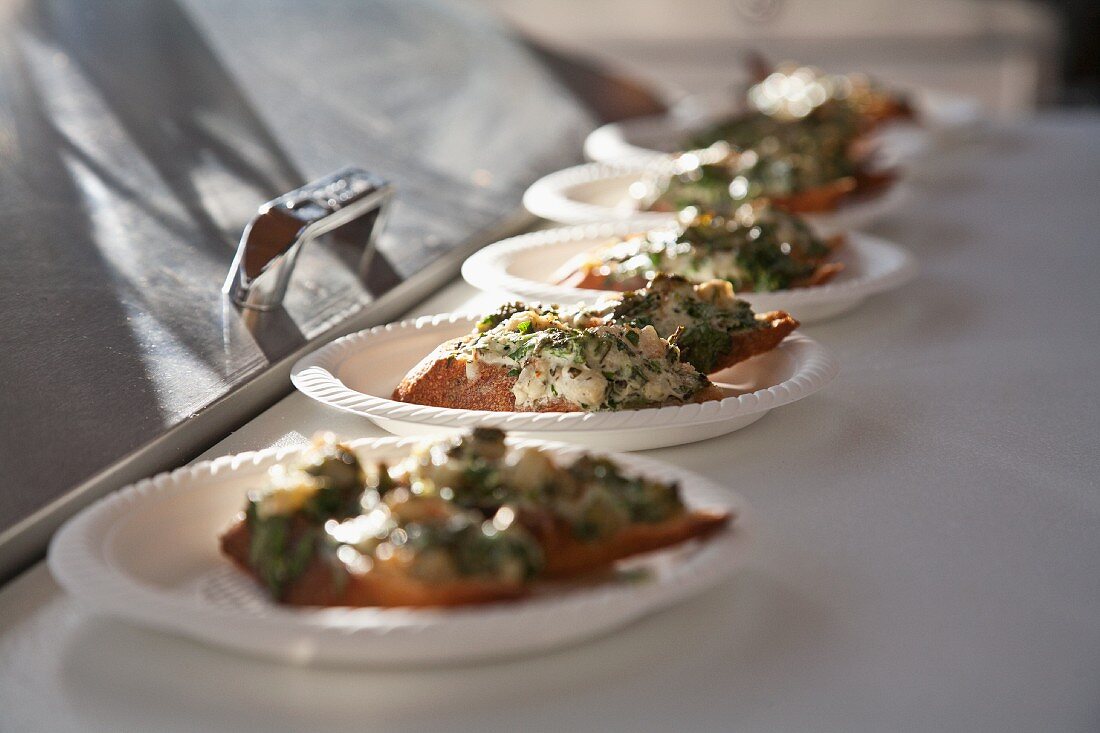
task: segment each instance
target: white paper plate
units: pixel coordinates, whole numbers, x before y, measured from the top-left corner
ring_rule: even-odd
[[[340,338],[296,362],[290,379],[299,390],[322,403],[368,417],[385,430],[400,435],[423,435],[478,426],[495,426],[519,436],[577,443],[608,450],[640,450],[693,442],[732,432],[756,421],[771,409],[793,402],[816,392],[835,376],[837,368],[833,357],[815,341],[797,334],[785,339],[779,347],[710,377],[731,396],[724,399],[697,404],[633,410],[583,413],[549,413],[486,411],[431,407],[390,400],[393,389],[413,366],[443,342],[470,332],[480,316],[467,314],[446,314],[377,327]]]
[[[220,646],[290,662],[378,665],[417,665],[509,656],[554,648],[605,633],[643,615],[681,601],[725,578],[742,558],[746,541],[746,505],[738,496],[686,471],[642,457],[618,457],[630,470],[655,478],[680,481],[685,501],[690,507],[728,509],[738,514],[733,528],[707,539],[629,561],[638,572],[590,584],[557,584],[525,600],[457,610],[378,609],[300,609],[278,606],[219,553],[217,538],[244,504],[246,493],[272,464],[291,457],[301,448],[262,451],[223,458],[147,479],[104,498],[72,519],[55,536],[49,549],[49,567],[60,584],[91,609]],[[351,445],[365,457],[397,457],[410,441],[388,438],[353,441]],[[554,453],[566,456],[579,450],[555,444]]]
[[[685,141],[695,133],[731,115],[743,110],[727,95],[700,95],[684,98],[666,114],[633,118],[601,126],[588,135],[583,145],[586,158],[596,162],[611,163],[630,161],[642,163],[656,162],[684,149]],[[877,134],[883,154],[891,165],[920,157],[938,142],[975,127],[984,118],[980,103],[976,98],[923,89],[912,94],[921,124],[900,122],[887,125]]]
[[[546,219],[566,224],[580,224],[633,219],[648,225],[667,224],[676,220],[675,213],[638,211],[636,200],[629,195],[631,184],[643,185],[647,177],[668,167],[669,160],[665,159],[656,163],[624,162],[612,164],[592,163],[571,167],[549,174],[533,183],[524,194],[523,203],[529,212]],[[909,195],[904,180],[899,180],[880,195],[844,204],[834,212],[804,216],[823,234],[862,229],[900,208]]]
[[[621,222],[558,228],[521,235],[491,244],[468,258],[462,266],[462,275],[467,282],[480,289],[535,302],[569,304],[584,302],[592,303],[609,294],[605,291],[575,288],[554,284],[560,268],[572,258],[611,238],[646,231],[645,221],[635,219]],[[786,310],[804,323],[822,320],[849,311],[870,295],[900,286],[916,274],[917,267],[912,255],[899,245],[864,233],[848,233],[845,245],[834,258],[846,267],[835,279],[822,286],[765,293],[740,293],[740,297],[750,302],[756,311]]]

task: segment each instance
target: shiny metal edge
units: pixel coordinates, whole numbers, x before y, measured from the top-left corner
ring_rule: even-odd
[[[454,280],[464,259],[487,244],[529,228],[537,218],[522,211],[495,227],[476,233],[465,245],[443,255],[354,316],[270,366],[266,371],[235,391],[219,399],[197,414],[174,426],[157,438],[86,480],[62,496],[0,533],[0,585],[7,582],[44,556],[50,537],[65,521],[96,500],[133,482],[184,465],[225,437],[227,433],[249,421],[293,391],[289,378],[291,367],[300,357],[326,343],[352,332],[397,319],[412,308],[434,289]]]

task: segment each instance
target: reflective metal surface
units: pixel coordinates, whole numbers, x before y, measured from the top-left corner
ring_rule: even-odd
[[[309,242],[331,232],[344,234],[341,240],[350,244],[352,257],[348,265],[362,276],[366,274],[375,241],[385,224],[385,208],[393,194],[393,187],[387,182],[360,169],[349,168],[313,182],[264,204],[244,231],[223,290],[236,305],[268,312],[281,305],[299,252]]]
[[[521,191],[536,176],[575,160],[592,119],[493,21],[447,3],[424,0],[322,0],[305,4],[283,0],[143,0],[28,0],[0,6],[0,314],[0,575],[41,548],[51,524],[95,496],[154,470],[177,465],[289,388],[285,378],[288,360],[319,338],[389,319],[453,273],[463,253],[516,221]],[[395,183],[398,190],[386,230],[371,257],[365,282],[330,245],[302,248],[283,307],[266,313],[236,309],[220,291],[241,233],[260,203],[354,162]]]

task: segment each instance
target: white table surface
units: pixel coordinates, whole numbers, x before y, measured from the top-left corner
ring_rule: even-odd
[[[923,275],[902,290],[876,298],[848,317],[806,328],[840,356],[843,372],[827,390],[727,437],[651,453],[714,478],[744,494],[755,508],[761,528],[747,565],[732,581],[696,599],[583,646],[511,662],[422,671],[295,668],[249,659],[90,614],[61,592],[41,563],[0,590],[0,731],[281,731],[285,730],[446,731],[1096,731],[1100,724],[1100,287],[1100,116],[1049,115],[943,151],[916,171],[919,191],[909,208],[876,231],[906,243],[922,260]],[[299,441],[321,427],[350,436],[380,434],[371,424],[292,395],[216,446],[210,455]],[[473,293],[457,283],[421,311],[460,303]]]

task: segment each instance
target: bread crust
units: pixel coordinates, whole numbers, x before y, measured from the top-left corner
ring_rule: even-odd
[[[517,380],[505,367],[498,365],[478,364],[475,380],[467,376],[466,363],[451,356],[453,349],[465,342],[463,337],[443,344],[417,364],[401,381],[392,393],[392,399],[403,402],[445,408],[498,411],[517,411],[513,390]],[[582,408],[574,403],[560,398],[539,403],[524,412],[583,412]],[[722,399],[726,396],[714,385],[708,385],[695,394],[690,402],[703,402]],[[676,401],[667,404],[681,404]]]
[[[840,206],[881,195],[887,187],[896,180],[896,173],[892,171],[875,172],[860,170],[855,175],[838,178],[820,186],[807,188],[787,196],[769,196],[771,202],[777,207],[792,213],[803,214],[813,214],[830,213],[836,211]],[[661,204],[649,208],[654,211],[673,211],[672,207]]]
[[[710,373],[712,374],[775,348],[801,324],[786,311],[772,311],[767,313],[757,315],[756,319],[764,327],[730,334],[730,350],[722,355],[714,369]]]
[[[619,281],[611,281],[608,276],[597,272],[598,264],[577,270],[560,281],[561,285],[583,289],[625,292],[644,288],[647,280],[642,276],[636,276]],[[820,264],[808,277],[793,282],[790,289],[798,289],[823,285],[837,276],[845,268],[841,262]],[[744,290],[737,293],[750,293],[755,291]]]
[[[509,370],[500,365],[478,364],[475,380],[468,377],[466,363],[452,356],[453,351],[467,341],[467,336],[444,343],[421,361],[405,376],[393,392],[392,398],[398,401],[430,406],[471,410],[516,411],[516,402],[512,390],[517,378],[508,374]],[[582,411],[579,406],[562,399],[541,403],[529,411],[547,412],[571,412]]]
[[[809,277],[799,281],[796,284],[792,285],[792,289],[805,288],[818,286],[826,284],[838,275],[844,268],[843,263],[826,263],[817,267]]]
[[[556,284],[582,289],[622,292],[644,289],[649,281],[644,275],[637,275],[617,281],[611,280],[608,275],[599,272],[603,263],[601,259],[601,251],[607,248],[606,244],[592,250],[591,258],[558,280]],[[844,264],[837,262],[820,263],[809,276],[793,282],[789,289],[796,289],[817,286],[827,283],[844,269]],[[834,234],[823,241],[832,254],[844,245],[847,237],[843,234]],[[739,290],[738,293],[757,292],[748,290]]]
[[[287,586],[280,602],[295,606],[414,607],[448,607],[495,602],[520,598],[529,592],[528,586],[522,582],[510,583],[473,579],[440,583],[429,583],[393,573],[337,574],[318,557],[314,557],[301,575]],[[221,551],[232,560],[236,566],[259,582],[259,576],[249,562],[250,531],[242,515],[221,537]]]
[[[624,292],[645,288],[646,281],[644,277],[640,275],[631,277],[620,281],[611,281],[608,276],[597,272],[600,263],[590,263],[574,271],[558,282],[560,285],[582,289]]]
[[[556,526],[552,533],[539,537],[546,559],[544,575],[549,578],[567,578],[591,572],[608,566],[621,559],[669,547],[693,539],[704,538],[728,526],[732,518],[729,513],[710,511],[691,511],[658,523],[634,523],[597,542],[583,542],[573,537],[566,528]]]
[[[645,288],[646,281],[644,277],[638,276],[619,281],[611,281],[608,276],[600,274],[593,267],[577,270],[558,283],[570,287],[585,289],[624,292]],[[844,268],[843,263],[826,263],[818,266],[810,276],[793,282],[790,289],[798,289],[817,286],[825,284],[837,276]],[[749,293],[757,291],[742,290],[737,293]]]
[[[835,211],[846,198],[857,191],[858,185],[856,178],[852,177],[843,177],[821,186],[806,189],[784,197],[772,197],[772,202],[778,207],[794,213],[802,214],[828,212]]]
[[[814,214],[831,213],[843,205],[879,195],[897,176],[892,172],[859,172],[855,175],[838,178],[824,185],[804,189],[786,196],[772,196],[768,199],[777,207],[792,213],[803,214]],[[671,205],[659,200],[646,209],[651,211],[674,213],[675,208]]]

